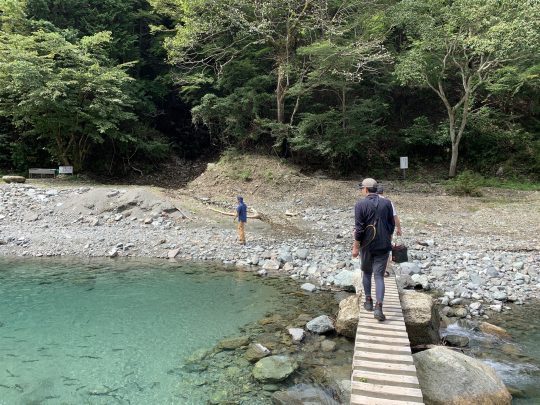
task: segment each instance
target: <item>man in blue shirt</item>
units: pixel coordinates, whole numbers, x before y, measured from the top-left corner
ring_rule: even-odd
[[[371,178],[365,178],[360,185],[361,194],[365,197],[357,202],[355,206],[355,227],[352,254],[353,258],[361,254],[361,269],[363,273],[363,283],[365,298],[364,308],[369,311],[374,311],[374,318],[384,322],[385,318],[382,309],[385,291],[384,278],[384,273],[391,248],[391,237],[394,231],[395,225],[391,202],[377,195],[377,182]],[[375,278],[376,302],[374,309],[371,290],[372,276]]]
[[[238,236],[239,242],[244,245],[246,244],[245,239],[245,224],[247,221],[247,205],[243,202],[243,197],[239,196],[237,198],[238,204],[236,210],[236,215],[234,219],[235,221],[238,217],[238,226],[237,224]]]

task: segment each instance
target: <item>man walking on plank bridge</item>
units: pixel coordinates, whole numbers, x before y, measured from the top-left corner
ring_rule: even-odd
[[[385,291],[384,274],[391,249],[391,237],[395,229],[395,225],[392,207],[390,200],[382,198],[377,194],[377,182],[371,178],[365,178],[359,186],[364,198],[358,201],[355,206],[355,221],[354,240],[352,250],[352,257],[361,256],[361,269],[363,273],[362,281],[365,294],[364,308],[369,311],[374,311],[374,317],[382,322],[386,319],[382,309]],[[371,291],[372,274],[375,280],[376,300],[374,309]]]

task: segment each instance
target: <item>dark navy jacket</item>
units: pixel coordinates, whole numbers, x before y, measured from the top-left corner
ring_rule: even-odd
[[[239,201],[239,203],[236,209],[237,211],[238,221],[241,222],[247,222],[247,205],[242,201],[244,200],[240,198]]]
[[[395,229],[395,225],[392,206],[390,200],[385,198],[381,198],[376,194],[373,193],[358,201],[355,206],[355,230],[354,234],[355,240],[360,242],[362,247],[364,236],[367,236],[366,227],[374,223],[376,218],[376,206],[382,226],[386,229],[388,235],[392,235]],[[388,252],[391,248],[391,238],[383,239],[379,238],[380,234],[377,234],[375,238],[367,247],[376,247],[375,251]]]

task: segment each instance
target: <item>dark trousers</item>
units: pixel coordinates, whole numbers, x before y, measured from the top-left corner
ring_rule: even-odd
[[[372,296],[371,292],[372,276],[375,278],[376,302],[383,302],[385,292],[384,275],[386,268],[389,255],[389,251],[383,252],[371,252],[366,248],[361,250],[361,269],[363,273],[363,277],[362,281],[366,298]]]

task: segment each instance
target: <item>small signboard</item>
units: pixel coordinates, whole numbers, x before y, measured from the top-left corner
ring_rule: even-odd
[[[58,173],[61,174],[73,174],[73,166],[59,166]]]
[[[400,169],[408,169],[408,157],[400,157]]]

